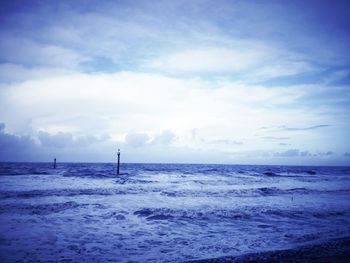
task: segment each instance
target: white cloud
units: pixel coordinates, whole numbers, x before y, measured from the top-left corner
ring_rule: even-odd
[[[255,82],[277,77],[309,73],[320,69],[310,62],[307,62],[303,55],[284,50],[276,46],[270,45],[266,42],[256,41],[239,41],[231,39],[232,44],[218,44],[214,46],[188,48],[181,51],[171,52],[168,54],[164,54],[150,60],[142,66],[147,69],[156,70],[174,75],[175,74],[189,73],[194,74],[214,74],[230,76],[235,76],[239,79],[243,79],[247,82]]]
[[[168,130],[165,130],[160,133],[152,135],[142,132],[138,132],[132,131],[126,134],[124,141],[126,145],[126,146],[130,146],[136,148],[146,146],[169,146],[170,143],[175,139],[176,135],[172,132]]]
[[[255,78],[260,80],[262,79],[266,79],[284,76],[288,76],[292,75],[310,73],[308,72],[315,71],[316,67],[311,64],[301,60],[302,61],[289,61],[285,59],[278,59],[277,61],[268,63],[260,68],[254,71],[252,75],[255,75]]]
[[[187,80],[166,77],[155,74],[147,74],[127,72],[123,72],[115,74],[73,74],[34,80],[11,85],[1,91],[4,120],[10,127],[19,125],[15,123],[24,123],[27,129],[31,127],[35,130],[42,130],[52,133],[62,132],[79,133],[90,131],[97,134],[101,132],[100,126],[106,132],[119,139],[131,129],[138,131],[155,133],[167,129],[177,133],[186,133],[194,128],[204,129],[222,133],[227,137],[230,132],[241,133],[232,130],[233,123],[239,129],[254,129],[258,124],[265,125],[267,120],[271,118],[275,121],[277,117],[284,120],[284,113],[274,112],[268,108],[280,107],[293,102],[302,96],[304,92],[297,88],[280,88],[272,89],[256,86],[248,86],[241,83],[228,82],[214,83],[197,79]],[[19,122],[12,117],[17,113]],[[229,115],[231,125],[226,124]],[[12,111],[11,115],[5,114]]]
[[[0,79],[2,84],[12,82],[21,82],[29,80],[41,79],[54,77],[58,75],[65,75],[72,74],[72,71],[67,69],[52,67],[40,66],[42,67],[26,67],[22,65],[9,63],[2,63],[0,66]]]
[[[229,154],[235,151],[245,151],[273,149],[279,147],[278,142],[274,144],[256,134],[262,126],[308,127],[325,123],[331,123],[332,115],[320,115],[318,109],[298,107],[297,101],[314,90],[300,87],[278,88],[270,88],[234,82],[202,80],[197,78],[185,79],[166,77],[162,75],[130,72],[120,72],[112,74],[84,74],[78,73],[9,84],[0,88],[0,119],[7,124],[8,130],[13,134],[37,136],[39,131],[45,131],[47,136],[39,136],[38,140],[47,146],[59,143],[57,136],[69,135],[65,140],[69,144],[78,145],[85,140],[87,144],[103,145],[99,139],[109,134],[110,140],[103,142],[110,147],[120,145],[141,156],[145,149],[151,147],[165,153],[168,146],[177,149],[206,152],[215,150],[221,153]],[[299,131],[288,141],[292,147],[301,147],[304,143],[310,150],[323,152],[329,150],[329,145],[322,135],[329,129]],[[285,137],[282,130],[273,133],[273,137]]]
[[[157,145],[168,145],[175,139],[176,135],[172,132],[168,130],[164,130],[166,131],[163,131],[159,134],[154,137],[151,142],[152,144]]]
[[[250,50],[246,48],[245,49],[239,48],[235,49],[221,48],[214,48],[197,48],[163,56],[152,61],[145,67],[147,67],[170,71],[191,72],[235,72],[244,70],[261,63],[264,56],[264,52],[256,48]]]
[[[130,132],[126,135],[125,140],[126,144],[132,147],[140,147],[145,146],[148,142],[150,138],[149,137],[146,133],[142,133]]]

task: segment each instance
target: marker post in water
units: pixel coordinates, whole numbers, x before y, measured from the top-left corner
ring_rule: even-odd
[[[117,166],[117,175],[119,175],[120,160],[120,149],[118,149],[117,158],[118,159]]]
[[[56,169],[56,158],[54,158],[54,169]]]

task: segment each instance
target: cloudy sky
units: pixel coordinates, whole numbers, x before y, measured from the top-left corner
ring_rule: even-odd
[[[350,10],[350,2],[329,0],[263,1],[252,0],[246,1],[181,1],[14,1],[0,1],[0,161],[51,161],[55,156],[60,161],[110,162],[115,160],[117,148],[121,148],[123,162],[175,162],[198,163],[350,165]]]

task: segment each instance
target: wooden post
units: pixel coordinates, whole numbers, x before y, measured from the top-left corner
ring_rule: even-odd
[[[56,158],[54,158],[54,169],[56,169]]]
[[[119,175],[120,160],[120,149],[118,149],[118,153],[117,154],[118,158],[117,167],[117,175]]]

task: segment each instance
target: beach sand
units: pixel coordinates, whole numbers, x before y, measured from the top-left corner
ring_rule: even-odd
[[[237,263],[250,262],[316,262],[335,262],[346,263],[350,262],[350,237],[346,237],[344,238],[332,239],[321,243],[310,245],[303,246],[292,249],[272,251],[263,252],[259,253],[251,253],[239,256],[227,257],[189,261],[187,262],[196,263],[218,263],[233,262]]]

